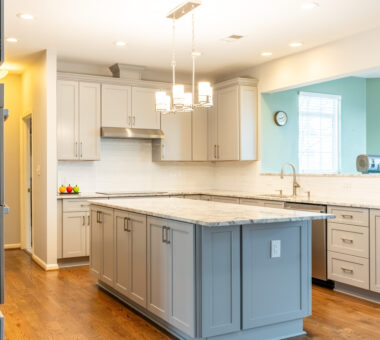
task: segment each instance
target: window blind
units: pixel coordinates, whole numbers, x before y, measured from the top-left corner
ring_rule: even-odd
[[[338,173],[340,165],[339,155],[340,139],[340,124],[341,96],[325,94],[305,92],[299,92],[299,168],[301,173]]]

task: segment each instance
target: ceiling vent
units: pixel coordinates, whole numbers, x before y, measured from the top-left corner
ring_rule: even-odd
[[[245,36],[234,34],[231,35],[227,37],[221,39],[224,41],[227,42],[234,42],[239,40],[243,38]]]

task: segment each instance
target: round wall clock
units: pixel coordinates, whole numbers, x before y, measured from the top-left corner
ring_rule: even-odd
[[[287,123],[288,119],[288,118],[287,114],[283,111],[279,111],[275,113],[274,117],[275,123],[279,126],[283,126]]]

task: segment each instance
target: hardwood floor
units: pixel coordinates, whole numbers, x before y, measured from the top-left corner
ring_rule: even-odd
[[[6,254],[6,286],[5,293],[6,303],[1,308],[5,318],[6,339],[11,340],[25,339],[29,340],[62,339],[68,340],[97,339],[126,339],[130,340],[141,339],[151,340],[160,339],[172,339],[172,337],[129,309],[112,297],[97,288],[95,284],[96,280],[90,275],[87,267],[68,268],[52,272],[46,272],[39,268],[22,250],[8,250]],[[369,340],[380,339],[380,305],[364,301],[320,287],[313,286],[313,315],[305,320],[305,328],[307,335],[293,338],[293,340],[326,339],[331,339]]]

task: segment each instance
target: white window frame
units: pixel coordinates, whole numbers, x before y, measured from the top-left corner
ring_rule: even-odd
[[[336,130],[336,158],[337,166],[336,171],[332,171],[328,172],[320,169],[310,170],[306,172],[301,169],[301,161],[300,163],[301,146],[300,139],[299,137],[298,149],[299,169],[300,173],[321,174],[337,174],[341,173],[341,117],[342,99],[342,95],[337,95],[321,93],[302,91],[298,93],[299,97],[298,100],[299,122],[298,133],[300,137],[301,122],[300,97],[303,96],[314,97],[331,98],[337,100],[338,104],[337,114],[336,121],[337,125]]]

